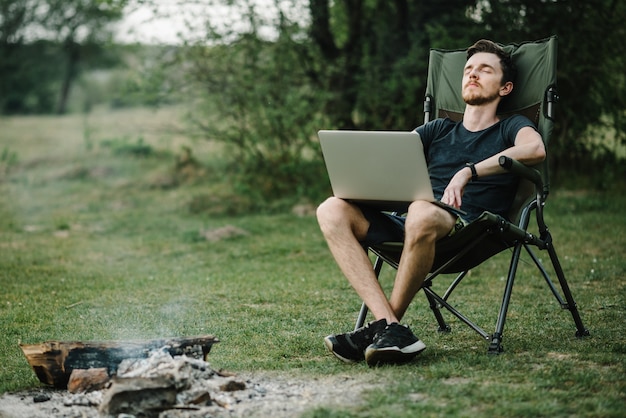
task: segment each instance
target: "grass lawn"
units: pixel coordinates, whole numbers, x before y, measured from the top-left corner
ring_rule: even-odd
[[[213,367],[239,371],[271,371],[312,377],[348,374],[381,381],[386,390],[367,393],[364,406],[345,410],[316,409],[306,415],[312,417],[514,416],[622,417],[626,406],[626,195],[556,190],[545,209],[556,247],[590,337],[577,340],[569,311],[561,310],[526,255],[519,272],[505,330],[503,355],[487,356],[487,343],[447,314],[453,332],[440,335],[423,296],[419,295],[404,319],[429,347],[416,361],[405,366],[370,369],[364,364],[345,366],[323,350],[322,338],[327,334],[351,329],[360,303],[332,261],[313,217],[288,213],[227,216],[223,209],[236,206],[220,171],[219,153],[212,144],[193,142],[180,134],[175,110],[158,110],[99,111],[88,116],[0,118],[0,393],[39,385],[17,344],[57,340],[97,340],[151,338],[214,334],[221,340],[208,357]],[[495,323],[508,262],[504,253],[475,270],[458,291],[457,305],[491,331]],[[191,174],[175,170],[183,146],[189,146],[202,164]],[[393,272],[383,271],[383,283],[389,287]]]

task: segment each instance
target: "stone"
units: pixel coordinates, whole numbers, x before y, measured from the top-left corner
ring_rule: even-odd
[[[158,417],[160,413],[175,406],[177,391],[175,383],[172,379],[156,377],[150,378],[132,377],[134,378],[123,378],[113,377],[111,387],[106,391],[99,409],[102,414],[113,416],[117,416],[121,414],[126,414],[150,418],[154,417]]]

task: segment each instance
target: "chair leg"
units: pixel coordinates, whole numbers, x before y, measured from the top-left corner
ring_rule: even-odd
[[[502,302],[496,326],[496,329],[491,338],[491,342],[488,349],[488,354],[500,354],[503,350],[502,343],[504,327],[512,293],[513,286],[518,266],[523,245],[522,243],[518,243],[514,248],[509,269],[509,271]]]
[[[588,330],[584,326],[580,317],[577,307],[570,290],[560,263],[559,259],[555,250],[551,243],[551,236],[547,235],[548,240],[547,241],[546,248],[550,257],[554,270],[555,271],[565,299],[559,294],[554,284],[550,279],[547,272],[531,249],[526,246],[527,251],[542,274],[553,294],[563,309],[568,309],[571,313],[577,329],[576,337],[582,337],[590,335]]]
[[[449,303],[436,293],[429,287],[424,287],[423,290],[427,295],[431,299],[437,304],[437,308],[442,307],[444,308],[488,341],[491,339],[491,335],[484,330],[475,323],[468,318],[462,314]],[[444,327],[444,331],[447,326],[446,324]]]
[[[576,325],[577,331],[575,335],[578,337],[582,337],[590,335],[588,330],[584,327],[575,302],[567,282],[555,249],[551,244],[549,237],[546,243],[546,247],[564,295],[566,303],[562,303],[562,299],[554,287],[547,274],[531,251],[527,248],[533,259],[538,266],[556,298],[561,302],[562,307],[569,310]],[[503,332],[515,277],[518,266],[523,245],[520,243],[515,246],[512,257],[502,303],[495,331],[492,337],[488,352],[490,354],[498,354],[503,351],[502,344]]]
[[[365,324],[365,320],[367,316],[368,312],[368,308],[366,304],[363,302],[360,309],[358,316],[356,321],[354,330],[356,330],[360,328]]]
[[[529,246],[525,243],[525,248],[539,270],[551,291],[553,295],[561,306],[564,307],[566,303],[559,293],[556,287],[553,282],[550,278],[546,270],[538,258]]]
[[[575,300],[574,300],[563,271],[556,252],[550,241],[547,243],[547,249],[552,263],[564,295],[566,302],[567,302],[564,308],[569,310],[577,327],[576,337],[582,337],[590,335],[589,331],[583,325]]]
[[[451,330],[450,326],[446,322],[441,313],[439,305],[437,301],[431,294],[431,293],[426,290],[428,289],[424,289],[424,293],[428,299],[429,305],[437,321],[439,326],[438,331],[444,333],[450,332]]]

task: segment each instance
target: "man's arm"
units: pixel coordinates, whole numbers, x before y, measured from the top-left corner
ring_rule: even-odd
[[[541,137],[537,131],[532,128],[527,126],[519,130],[516,136],[514,146],[507,149],[482,161],[475,163],[476,172],[478,177],[504,173],[505,171],[499,164],[498,160],[500,156],[504,155],[527,165],[534,165],[544,161],[546,154],[545,147]],[[464,167],[455,174],[445,190],[441,201],[456,208],[460,208],[465,187],[472,177],[472,170],[468,167]]]

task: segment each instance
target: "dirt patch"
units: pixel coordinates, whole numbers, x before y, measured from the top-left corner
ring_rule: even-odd
[[[200,232],[200,235],[210,242],[216,242],[233,238],[237,237],[246,236],[250,234],[246,231],[236,227],[232,225],[227,225],[222,227],[214,229],[205,230]]]
[[[159,418],[240,417],[267,417],[278,418],[297,417],[305,412],[324,407],[343,409],[354,408],[363,402],[363,392],[378,387],[380,383],[364,380],[363,376],[340,375],[323,377],[287,376],[282,373],[243,373],[230,377],[222,377],[225,390],[212,394],[213,402],[206,406],[190,408],[170,409],[159,414]],[[72,418],[77,417],[102,418],[98,408],[102,401],[103,393],[99,391],[83,394],[71,394],[67,391],[44,388],[38,388],[15,393],[6,393],[0,397],[0,418]],[[240,382],[246,384],[244,389],[237,385],[233,390],[231,382]]]

